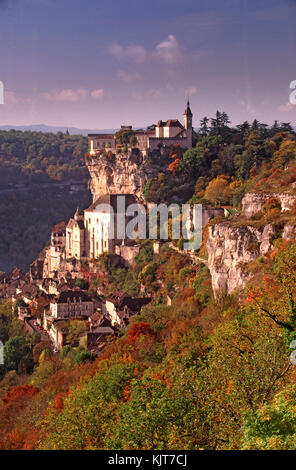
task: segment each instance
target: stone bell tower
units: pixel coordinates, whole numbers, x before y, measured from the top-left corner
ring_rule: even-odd
[[[190,106],[189,99],[188,99],[185,111],[183,117],[184,115],[184,128],[186,129],[188,145],[188,149],[192,147],[193,137],[193,132],[192,119],[193,115],[191,111]]]

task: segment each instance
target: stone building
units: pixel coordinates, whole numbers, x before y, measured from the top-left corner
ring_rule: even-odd
[[[85,256],[85,235],[84,216],[78,207],[73,219],[71,218],[67,224],[66,233],[66,259],[72,258],[81,259],[82,256]]]
[[[133,131],[133,135],[137,138],[137,143],[136,147],[145,155],[149,150],[152,151],[158,148],[170,146],[176,144],[183,148],[192,148],[193,132],[193,125],[192,121],[193,115],[190,108],[190,104],[188,100],[184,114],[183,112],[184,125],[181,124],[178,119],[170,119],[164,122],[160,119],[154,130],[150,129],[144,130],[132,130],[132,126],[122,126],[122,129]],[[89,150],[89,154],[93,156],[97,154],[104,149],[116,150],[116,140],[115,135],[109,134],[88,134]]]
[[[87,209],[85,210],[84,215],[85,222],[86,254],[88,258],[95,258],[104,253],[116,253],[116,246],[124,245],[126,239],[119,236],[118,237],[117,216],[123,216],[124,232],[129,219],[126,215],[126,208],[131,204],[137,203],[134,195],[114,195],[103,195]],[[124,201],[123,206],[120,205],[120,200]]]
[[[51,232],[50,243],[49,247],[46,249],[45,256],[44,260],[39,259],[33,263],[30,267],[30,275],[31,281],[33,281],[54,275],[54,274],[59,268],[61,262],[65,255],[66,235],[66,226],[65,222],[61,222],[53,227]]]
[[[89,145],[89,153],[92,155],[101,150],[115,148],[116,144],[115,138],[113,134],[90,134],[88,135]]]
[[[65,222],[61,222],[53,227],[51,234],[50,245],[48,256],[48,271],[52,272],[56,271],[59,267],[60,262],[65,248],[66,232],[66,226]]]
[[[124,230],[131,217],[126,216],[126,208],[131,204],[136,203],[136,198],[132,195],[118,195],[114,194],[102,196],[84,211],[84,215],[77,209],[74,219],[70,219],[66,231],[66,259],[73,258],[79,260],[84,257],[91,259],[95,258],[104,253],[120,253],[119,247],[123,246],[127,243],[133,242],[117,235],[117,217],[118,215],[123,217]],[[119,196],[123,203],[122,207],[119,201]]]
[[[113,326],[126,327],[129,321],[130,316],[135,315],[140,313],[142,307],[147,304],[151,302],[151,297],[133,298],[129,296],[124,293],[120,293],[111,295],[107,298],[103,310],[106,315],[110,318],[111,323]]]
[[[94,305],[92,299],[84,292],[80,290],[69,290],[61,292],[57,299],[53,300],[50,304],[50,316],[55,319],[67,319],[75,317],[88,317],[93,314],[94,310]]]

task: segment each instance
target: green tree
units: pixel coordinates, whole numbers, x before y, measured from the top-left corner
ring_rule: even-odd
[[[10,338],[5,344],[4,347],[4,355],[5,369],[6,371],[15,370],[19,373],[28,372],[32,371],[33,365],[33,360],[32,349],[25,338],[20,336]]]

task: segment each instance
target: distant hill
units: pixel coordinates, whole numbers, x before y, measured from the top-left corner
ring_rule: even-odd
[[[112,133],[116,132],[116,129],[100,129],[102,130],[94,129],[82,129],[74,127],[54,126],[50,126],[42,124],[37,124],[33,125],[20,126],[10,125],[0,125],[0,130],[10,130],[12,129],[24,131],[31,131],[55,133],[59,132],[59,131],[64,133],[68,130],[71,135],[75,135],[79,134],[86,135],[90,133]]]

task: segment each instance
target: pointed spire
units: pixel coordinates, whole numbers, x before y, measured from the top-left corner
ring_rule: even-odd
[[[79,207],[80,206],[78,206],[74,215],[74,219],[77,220],[83,215]]]
[[[184,115],[188,116],[192,116],[193,115],[191,111],[190,106],[189,97],[187,103],[186,108],[184,114]]]

